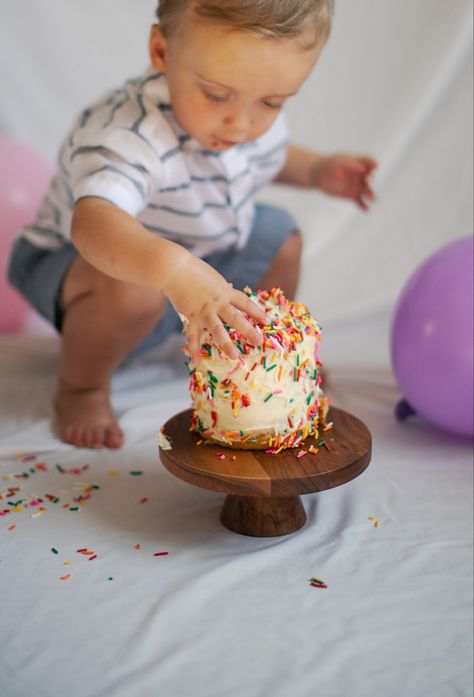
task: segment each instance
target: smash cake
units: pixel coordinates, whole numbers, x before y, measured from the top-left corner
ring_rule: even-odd
[[[280,288],[255,292],[247,288],[243,291],[272,318],[271,325],[257,325],[264,336],[263,345],[257,346],[250,343],[235,329],[226,327],[233,342],[241,354],[238,360],[229,358],[215,342],[210,332],[204,331],[200,338],[200,358],[197,365],[188,364],[190,375],[190,392],[193,410],[190,430],[197,432],[204,441],[238,449],[263,450],[275,454],[286,448],[297,448],[309,436],[318,437],[319,430],[324,426],[329,405],[321,388],[320,364],[318,353],[321,336],[321,327],[305,305],[287,300]]]

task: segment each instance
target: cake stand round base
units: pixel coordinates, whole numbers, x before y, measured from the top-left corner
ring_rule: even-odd
[[[282,497],[268,497],[228,495],[225,500],[220,515],[220,520],[225,527],[234,532],[244,535],[260,537],[269,537],[285,535],[292,533],[303,527],[306,521],[306,515],[300,496]]]
[[[167,448],[160,447],[161,462],[172,474],[189,484],[226,495],[220,518],[223,525],[233,532],[256,537],[270,537],[290,534],[304,526],[307,518],[299,495],[319,492],[345,484],[361,474],[369,464],[371,453],[371,435],[366,426],[353,415],[332,406],[327,420],[333,421],[333,428],[322,432],[317,439],[310,437],[297,448],[284,450],[276,455],[263,451],[237,450],[217,445],[205,445],[199,435],[190,431],[192,413],[190,409],[175,415],[164,424],[162,431],[167,441]]]

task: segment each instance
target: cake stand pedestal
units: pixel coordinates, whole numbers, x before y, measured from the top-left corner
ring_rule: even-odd
[[[297,448],[284,450],[277,455],[267,454],[263,451],[237,450],[217,445],[196,445],[199,435],[189,431],[192,409],[179,413],[166,422],[162,431],[173,446],[168,450],[160,449],[161,460],[166,468],[177,477],[195,486],[227,494],[221,513],[220,520],[226,528],[244,535],[263,537],[287,535],[303,527],[306,521],[306,516],[300,496],[340,486],[361,474],[369,464],[371,455],[371,434],[365,425],[353,415],[336,408],[331,408],[327,419],[335,424],[332,429],[321,434],[317,442],[311,436]],[[298,458],[297,453],[324,441],[327,447],[320,446],[318,453]]]

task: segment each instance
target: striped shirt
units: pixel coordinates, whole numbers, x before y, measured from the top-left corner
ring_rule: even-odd
[[[284,164],[288,142],[284,118],[281,113],[270,129],[259,139],[219,152],[206,150],[180,128],[173,114],[165,75],[148,70],[144,75],[130,81],[83,112],[75,124],[60,151],[58,173],[53,179],[34,224],[23,229],[23,235],[35,245],[52,249],[60,247],[69,238],[73,207],[80,198],[87,196],[101,197],[134,216],[149,230],[188,249],[197,256],[203,257],[215,251],[244,247],[251,232],[255,210],[253,199],[254,193],[274,178]]]

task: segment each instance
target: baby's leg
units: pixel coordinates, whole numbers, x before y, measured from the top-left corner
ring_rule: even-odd
[[[81,257],[77,257],[71,266],[63,286],[62,301],[64,312],[59,382],[55,401],[58,435],[67,442],[77,446],[95,448],[101,447],[118,448],[123,444],[123,434],[112,411],[109,399],[110,381],[113,373],[130,351],[134,348],[151,332],[163,315],[167,302],[163,295],[136,285],[115,280],[98,271]]]
[[[301,255],[302,251],[302,240],[300,232],[296,230],[290,234],[282,245],[263,278],[258,287],[264,289],[270,289],[277,286],[281,287],[286,297],[291,300],[294,300],[296,293],[299,279]]]
[[[260,287],[264,289],[270,289],[276,286],[280,286],[288,299],[294,300],[296,294],[299,277],[301,256],[302,252],[302,240],[300,232],[296,230],[286,239],[261,282]],[[327,371],[321,368],[322,384],[325,389],[328,387]]]

